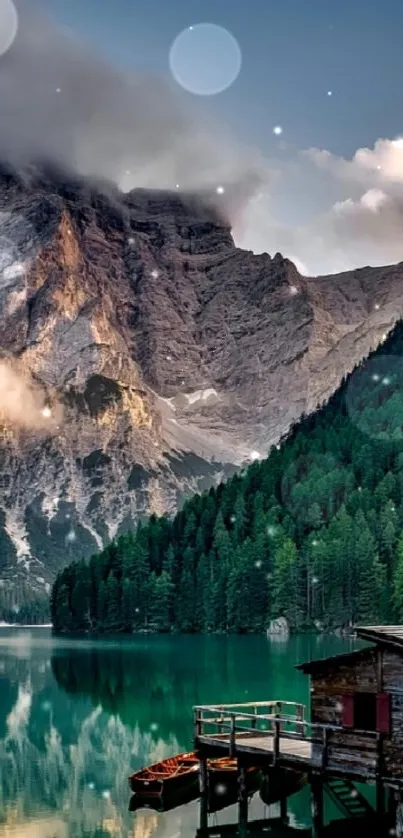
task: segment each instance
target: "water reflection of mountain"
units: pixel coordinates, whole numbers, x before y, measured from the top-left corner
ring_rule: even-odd
[[[57,641],[42,634],[40,639],[26,635],[16,643],[0,644],[0,838],[134,838],[194,838],[198,820],[198,803],[166,813],[128,812],[130,793],[127,780],[129,772],[189,746],[192,740],[192,705],[222,701],[262,700],[278,696],[307,700],[308,685],[301,674],[293,670],[292,664],[309,656],[306,640],[302,651],[296,638],[285,644],[268,644],[265,638],[144,638],[104,643]],[[304,791],[291,804],[291,813],[302,824],[309,809],[309,800]],[[232,822],[237,818],[236,809],[219,813],[219,823]],[[251,817],[263,817],[258,799],[253,801]],[[326,647],[328,653],[340,650]],[[321,651],[313,649],[313,657]]]
[[[143,734],[139,727],[127,729],[118,717],[103,712],[100,706],[94,708],[88,699],[69,696],[59,689],[53,677],[48,652],[21,660],[9,655],[0,657],[0,835],[15,838],[106,838],[113,835],[124,838],[133,832],[133,815],[127,811],[130,795],[127,778],[130,768],[149,760],[150,755],[160,758],[179,746],[175,741],[165,742],[148,731]]]

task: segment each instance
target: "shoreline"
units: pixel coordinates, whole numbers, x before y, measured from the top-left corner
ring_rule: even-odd
[[[0,629],[5,628],[53,628],[53,624],[49,623],[45,624],[28,624],[12,623],[8,623],[0,620]]]
[[[55,637],[62,639],[68,638],[69,640],[96,639],[107,639],[112,637],[131,638],[158,636],[163,637],[187,637],[192,636],[215,637],[219,636],[234,637],[258,636],[265,637],[269,640],[280,642],[284,642],[288,640],[292,637],[311,636],[335,636],[347,639],[356,639],[356,634],[353,628],[348,631],[344,631],[337,627],[323,631],[305,631],[284,633],[274,633],[266,632],[238,634],[240,633],[219,632],[190,634],[177,632],[161,632],[149,631],[127,632],[101,632],[91,631],[81,632],[55,631]],[[0,629],[53,629],[53,624],[49,623],[39,624],[31,624],[9,623],[0,620]]]

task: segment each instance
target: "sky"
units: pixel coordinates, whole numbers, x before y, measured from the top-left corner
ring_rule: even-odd
[[[308,274],[329,273],[370,264],[385,264],[403,260],[403,123],[403,51],[401,47],[403,4],[400,0],[246,0],[43,0],[29,0],[30,31],[23,29],[28,0],[15,0],[20,22],[14,41],[0,58],[0,107],[6,90],[10,125],[15,123],[16,99],[19,103],[18,138],[22,133],[21,113],[29,113],[28,132],[36,113],[52,110],[51,132],[71,114],[73,94],[84,113],[85,78],[97,75],[84,60],[75,60],[75,68],[67,73],[67,49],[56,47],[62,35],[56,27],[66,27],[80,44],[81,55],[97,55],[104,89],[89,97],[92,111],[105,109],[111,126],[125,123],[125,144],[131,130],[133,162],[122,148],[102,130],[100,118],[92,116],[98,131],[87,137],[84,155],[82,135],[74,140],[81,169],[85,171],[94,148],[107,176],[111,175],[110,160],[105,164],[106,145],[122,163],[120,181],[124,189],[137,185],[186,188],[215,185],[231,195],[237,178],[242,185],[242,199],[233,220],[235,242],[256,252],[280,252],[295,260],[301,271]],[[114,72],[136,79],[135,119],[132,126],[127,113],[132,107],[112,93],[113,84],[106,80],[108,62]],[[33,54],[47,25],[52,35],[41,51],[50,59],[34,66],[42,84],[40,95],[26,55]],[[43,98],[44,80],[49,86],[49,101],[58,90],[58,112]],[[0,0],[0,54],[2,6],[13,0]],[[112,107],[112,99],[122,101],[121,111]],[[83,83],[77,80],[78,67],[83,72]]]
[[[198,23],[211,23],[226,28],[237,40],[242,54],[241,70],[234,84],[225,92],[212,98],[211,107],[229,122],[236,134],[259,145],[265,154],[275,151],[279,144],[272,136],[272,128],[279,123],[284,129],[283,140],[294,148],[316,147],[329,149],[335,153],[350,155],[359,147],[373,144],[381,136],[393,136],[402,130],[403,81],[403,52],[401,48],[403,25],[403,5],[400,0],[250,0],[121,0],[47,0],[46,5],[60,21],[68,25],[115,63],[138,72],[144,69],[170,76],[169,52],[174,39],[183,29]],[[215,65],[225,62],[225,53],[210,56]]]

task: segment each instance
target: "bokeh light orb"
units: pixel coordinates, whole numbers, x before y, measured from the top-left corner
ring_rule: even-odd
[[[183,88],[194,95],[207,96],[215,95],[224,91],[230,87],[236,79],[241,69],[242,59],[241,49],[235,37],[226,29],[215,24],[207,23],[199,23],[184,30],[177,36],[172,45],[169,57],[170,70],[176,82]]]
[[[14,42],[18,29],[18,16],[17,11],[12,0],[0,0],[0,57],[6,53]]]

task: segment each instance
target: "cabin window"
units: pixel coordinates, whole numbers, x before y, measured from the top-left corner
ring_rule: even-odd
[[[343,727],[352,728],[365,731],[375,731],[383,733],[390,734],[391,724],[391,716],[390,695],[386,693],[372,694],[359,692],[357,693],[345,695],[343,701]]]
[[[368,731],[376,731],[377,727],[377,708],[376,695],[369,693],[356,693],[354,697],[354,727],[359,730]]]
[[[391,730],[391,698],[390,694],[383,692],[385,693],[380,693],[376,696],[377,712],[377,731],[381,733],[390,734]]]
[[[350,728],[354,727],[354,697],[352,694],[348,694],[343,697],[343,720],[342,722],[344,727]]]

